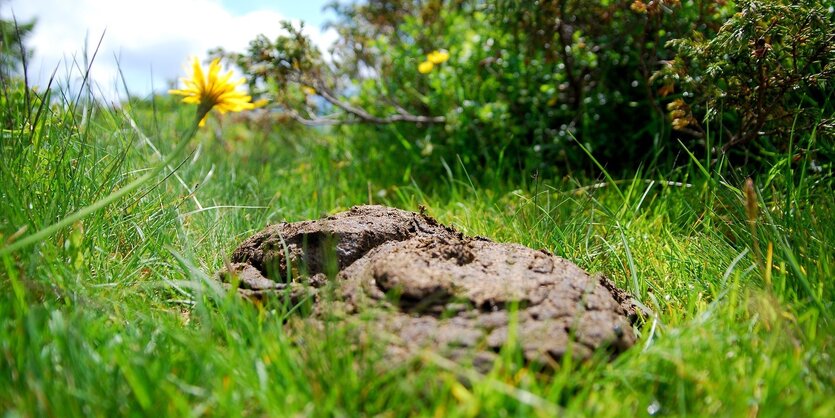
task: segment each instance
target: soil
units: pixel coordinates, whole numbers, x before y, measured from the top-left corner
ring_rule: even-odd
[[[498,243],[479,237],[468,237],[424,215],[381,206],[359,206],[324,219],[272,225],[248,239],[233,252],[230,267],[233,274],[225,270],[218,275],[228,286],[237,285],[239,294],[252,299],[262,299],[271,295],[290,298],[294,303],[306,298],[313,301],[313,309],[306,321],[351,320],[364,321],[364,329],[375,338],[387,337],[389,354],[401,360],[428,348],[455,359],[470,360],[478,366],[488,367],[510,339],[521,351],[527,361],[548,365],[557,364],[569,350],[573,359],[586,359],[599,350],[605,350],[613,356],[631,347],[635,341],[633,326],[638,316],[634,300],[603,276],[591,276],[573,263],[542,250],[536,250],[516,244]]]

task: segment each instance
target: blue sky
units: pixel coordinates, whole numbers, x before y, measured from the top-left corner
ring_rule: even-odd
[[[171,81],[183,76],[183,67],[192,55],[205,59],[207,50],[219,46],[231,51],[242,51],[255,36],[262,33],[272,38],[280,33],[279,20],[306,21],[305,31],[321,48],[328,45],[337,37],[334,31],[321,31],[322,24],[331,17],[322,13],[322,8],[330,0],[20,0],[0,2],[0,17],[10,18],[13,13],[20,20],[38,19],[35,30],[27,45],[35,51],[28,71],[32,84],[44,87],[53,69],[58,68],[58,79],[65,84],[77,83],[81,76],[77,68],[85,49],[92,53],[101,37],[102,41],[91,75],[102,98],[115,102],[121,95],[120,71],[132,94],[141,96],[167,89]]]
[[[313,26],[320,28],[328,17],[333,17],[332,13],[325,15],[322,11],[323,7],[331,1],[329,0],[298,0],[294,1],[290,0],[222,0],[221,2],[225,8],[236,14],[243,14],[254,11],[263,10],[273,10],[293,19],[300,19]]]

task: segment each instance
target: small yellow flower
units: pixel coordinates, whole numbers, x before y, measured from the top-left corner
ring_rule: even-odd
[[[640,0],[636,0],[630,5],[630,9],[634,12],[641,14],[646,14],[647,12],[647,5]]]
[[[233,74],[231,70],[220,76],[221,67],[218,59],[214,59],[209,66],[208,74],[204,72],[198,59],[194,57],[192,61],[192,73],[191,78],[182,78],[181,81],[186,88],[169,90],[169,94],[185,96],[181,102],[199,105],[198,112],[202,112],[203,116],[200,121],[199,126],[204,126],[209,111],[215,107],[220,113],[233,112],[253,109],[257,106],[251,102],[251,96],[237,89],[245,80],[230,81]]]
[[[418,67],[418,71],[423,74],[427,74],[427,73],[431,72],[434,66],[433,62],[429,61],[425,61],[421,63],[420,63]]]
[[[435,50],[427,55],[427,60],[434,64],[439,64],[443,63],[449,59],[449,53],[445,51],[441,50],[442,51]]]

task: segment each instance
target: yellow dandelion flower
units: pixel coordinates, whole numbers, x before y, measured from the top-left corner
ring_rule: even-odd
[[[186,88],[169,90],[169,94],[185,96],[181,102],[198,105],[198,113],[202,115],[199,126],[204,126],[208,114],[211,109],[217,109],[220,113],[235,112],[252,109],[256,106],[251,102],[251,96],[237,89],[245,80],[230,81],[233,74],[231,70],[220,76],[221,67],[218,59],[213,59],[206,74],[202,68],[198,59],[194,57],[192,61],[192,71],[191,78],[182,78],[181,81]]]
[[[440,51],[436,50],[427,55],[427,60],[434,64],[440,64],[445,62],[450,58],[449,53],[443,50]]]
[[[423,74],[427,74],[427,73],[431,72],[434,66],[433,62],[429,61],[425,61],[421,63],[420,63],[418,67],[418,71]]]

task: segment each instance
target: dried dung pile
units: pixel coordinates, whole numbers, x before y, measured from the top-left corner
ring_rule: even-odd
[[[560,359],[570,349],[574,358],[587,358],[600,347],[615,355],[632,346],[635,341],[632,325],[637,316],[632,299],[603,276],[593,277],[569,261],[540,250],[534,250],[517,244],[497,243],[481,237],[467,237],[425,215],[382,206],[359,206],[320,220],[272,225],[248,239],[233,252],[230,265],[233,275],[224,270],[219,276],[226,284],[237,283],[239,293],[249,298],[260,299],[272,294],[296,301],[309,297],[315,307],[306,321],[318,322],[335,319],[365,321],[362,329],[378,338],[388,338],[390,355],[403,358],[428,347],[455,359],[469,359],[480,365],[489,365],[513,332],[527,361],[549,364]],[[329,285],[328,276],[336,279]]]

